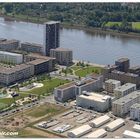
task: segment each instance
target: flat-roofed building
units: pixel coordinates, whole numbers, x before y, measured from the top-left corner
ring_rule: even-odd
[[[0,70],[0,83],[4,85],[8,85],[16,83],[18,81],[26,79],[34,75],[34,67],[31,65],[24,64],[20,64],[20,65],[13,66],[12,68],[1,67]]]
[[[130,67],[129,70],[130,73],[137,74],[140,76],[140,66],[132,66],[134,67]]]
[[[76,92],[75,83],[73,82],[69,83],[68,83],[58,87],[54,89],[54,97],[56,101],[65,102],[71,99],[77,98],[76,97]]]
[[[16,40],[12,39],[14,40],[9,40],[1,41],[0,44],[0,50],[7,51],[15,50],[19,48],[19,40]]]
[[[19,64],[23,63],[23,55],[21,54],[13,53],[4,51],[0,51],[0,62],[8,64]]]
[[[57,48],[55,49],[51,49],[50,52],[50,56],[56,58],[56,62],[61,65],[71,65],[73,60],[73,54],[72,50],[71,50],[67,48]]]
[[[131,106],[136,103],[140,103],[140,92],[139,91],[135,91],[119,99],[114,101],[112,104],[112,111],[114,115],[122,117],[126,115],[130,110]]]
[[[95,110],[100,112],[104,112],[108,110],[111,106],[111,97],[107,95],[102,95],[97,93],[91,92],[83,92],[82,95],[77,96],[76,101],[77,106],[83,107],[86,108]]]
[[[129,94],[130,93],[136,90],[136,84],[128,83],[125,84],[114,89],[114,94],[116,99],[118,99]]]
[[[34,43],[24,42],[22,43],[21,44],[21,50],[28,52],[38,53],[42,53],[42,51],[43,45]]]
[[[140,133],[140,125],[136,124],[133,126],[133,130],[136,132]]]
[[[105,90],[110,93],[113,93],[115,88],[119,87],[120,85],[121,87],[121,82],[117,80],[110,79],[106,81],[105,82]]]
[[[126,129],[123,133],[123,138],[140,138],[140,133],[127,130]]]
[[[133,104],[130,109],[130,117],[132,120],[136,120],[140,121],[140,103],[135,103],[137,104]]]

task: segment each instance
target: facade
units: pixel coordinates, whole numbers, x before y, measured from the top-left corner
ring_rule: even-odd
[[[129,67],[129,72],[135,74],[139,75],[140,77],[140,66],[135,66],[130,68]]]
[[[23,63],[23,55],[21,54],[13,53],[2,51],[0,51],[0,62],[10,64],[19,64]]]
[[[21,43],[21,50],[28,52],[39,53],[41,53],[43,46],[39,44],[34,43],[24,42],[25,43]]]
[[[131,106],[136,103],[140,103],[140,93],[139,91],[135,91],[119,99],[114,101],[112,104],[112,111],[114,115],[121,117],[125,116],[130,110]]]
[[[133,104],[130,109],[130,117],[132,120],[136,120],[140,121],[140,104],[136,103],[137,104]]]
[[[136,124],[133,126],[133,130],[136,132],[140,133],[140,125]]]
[[[100,112],[104,112],[108,110],[111,106],[111,97],[107,95],[103,95],[96,93],[83,92],[83,93],[84,94],[77,96],[76,101],[77,106],[83,107],[86,108],[95,110]]]
[[[79,127],[72,130],[67,133],[67,136],[73,138],[78,138],[92,131],[92,127],[91,127],[88,125],[83,125]]]
[[[51,49],[50,52],[50,56],[56,58],[57,63],[61,65],[68,65],[72,64],[73,58],[73,54],[72,50],[65,48],[57,48],[55,49]]]
[[[107,131],[112,132],[116,130],[125,124],[125,121],[123,119],[119,118],[120,119],[117,119],[106,125],[105,128]]]
[[[115,65],[119,67],[118,68],[119,71],[128,72],[128,71],[130,64],[130,60],[127,58],[121,58],[115,61]]]
[[[110,79],[106,81],[105,82],[105,90],[110,93],[113,93],[115,88],[119,87],[120,85],[121,87],[121,82],[117,80]]]
[[[55,100],[62,102],[65,102],[71,99],[75,99],[76,97],[77,96],[81,94],[82,94],[83,91],[87,91],[90,92],[99,90],[102,86],[103,82],[102,84],[102,78],[94,79],[88,78],[90,79],[85,79],[81,81],[77,82],[72,82],[72,84],[67,84],[63,86],[58,87],[54,89],[54,94]]]
[[[136,84],[128,83],[125,84],[114,89],[114,94],[116,99],[118,99],[129,94],[130,93],[136,90]]]
[[[100,129],[99,129],[91,133],[86,135],[86,136],[83,137],[85,138],[102,138],[106,136],[107,135],[107,131],[102,128]]]
[[[89,124],[91,127],[96,127],[97,128],[105,124],[110,121],[110,117],[106,115],[102,116],[101,116],[91,121]]]
[[[47,56],[50,56],[50,49],[54,49],[59,47],[60,43],[60,37],[59,33],[60,35],[59,30],[60,26],[60,22],[56,21],[52,21],[44,23],[44,33],[45,33],[44,37],[44,41],[43,54]]]
[[[34,67],[32,65],[20,64],[21,65],[17,65],[11,68],[1,67],[0,70],[0,83],[4,85],[8,85],[13,84],[18,81],[26,79],[34,75]]]
[[[6,41],[1,41],[0,44],[0,50],[7,51],[15,50],[19,48],[19,41],[17,40],[4,40]]]

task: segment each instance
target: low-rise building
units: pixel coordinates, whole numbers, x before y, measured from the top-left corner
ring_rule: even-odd
[[[107,95],[102,95],[97,93],[89,92],[83,92],[83,94],[78,96],[77,95],[76,102],[77,106],[83,107],[86,108],[95,110],[100,112],[104,112],[108,110],[111,106],[111,97]]]
[[[136,120],[140,121],[140,104],[138,103],[134,104],[133,104],[130,109],[130,117],[132,120]]]
[[[118,99],[129,94],[130,93],[136,90],[136,84],[128,83],[125,84],[114,89],[114,94],[116,99]]]
[[[14,40],[9,40],[1,41],[0,44],[0,50],[6,51],[15,50],[19,48],[19,40],[16,40],[12,39]]]
[[[13,53],[4,51],[0,51],[0,62],[10,64],[19,64],[23,63],[23,55],[21,54]]]
[[[120,85],[121,87],[121,82],[117,80],[110,79],[106,81],[105,82],[105,90],[110,93],[113,93],[115,88],[119,87]]]
[[[43,46],[40,44],[33,43],[25,42],[23,43],[21,43],[21,50],[28,52],[39,53],[43,52],[42,51]]]
[[[140,76],[140,66],[132,66],[134,67],[130,67],[129,70],[130,73],[137,74]]]
[[[140,103],[140,92],[139,91],[135,91],[119,99],[114,101],[112,104],[112,111],[114,115],[122,117],[126,115],[130,110],[131,106],[136,103]]]
[[[51,49],[50,52],[50,57],[52,57],[56,58],[57,63],[61,65],[68,65],[72,64],[73,58],[73,54],[72,50],[65,48],[57,48],[55,49]]]

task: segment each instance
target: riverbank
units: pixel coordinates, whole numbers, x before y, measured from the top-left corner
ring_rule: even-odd
[[[140,38],[140,34],[138,33],[131,32],[127,33],[123,32],[119,32],[114,30],[109,30],[111,29],[104,30],[100,28],[88,27],[84,25],[80,25],[65,23],[61,23],[62,27],[70,29],[75,29],[82,30],[93,33],[97,33],[108,34],[115,36],[131,37],[132,38]],[[4,15],[0,15],[0,16],[5,18],[7,20],[12,21],[16,21],[14,20],[18,21],[29,22],[33,23],[42,24],[48,20],[45,18],[41,18],[39,19],[35,17],[30,17],[26,18],[28,17],[24,15],[20,16],[22,15],[19,16],[17,15],[13,17],[11,16]]]

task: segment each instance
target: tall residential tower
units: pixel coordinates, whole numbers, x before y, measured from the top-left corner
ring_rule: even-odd
[[[51,55],[50,54],[50,49],[54,49],[59,47],[60,43],[60,36],[59,34],[60,22],[56,21],[52,21],[44,23],[44,31],[45,29],[44,34],[45,32],[44,38],[45,36],[44,41],[43,54],[47,56]]]

